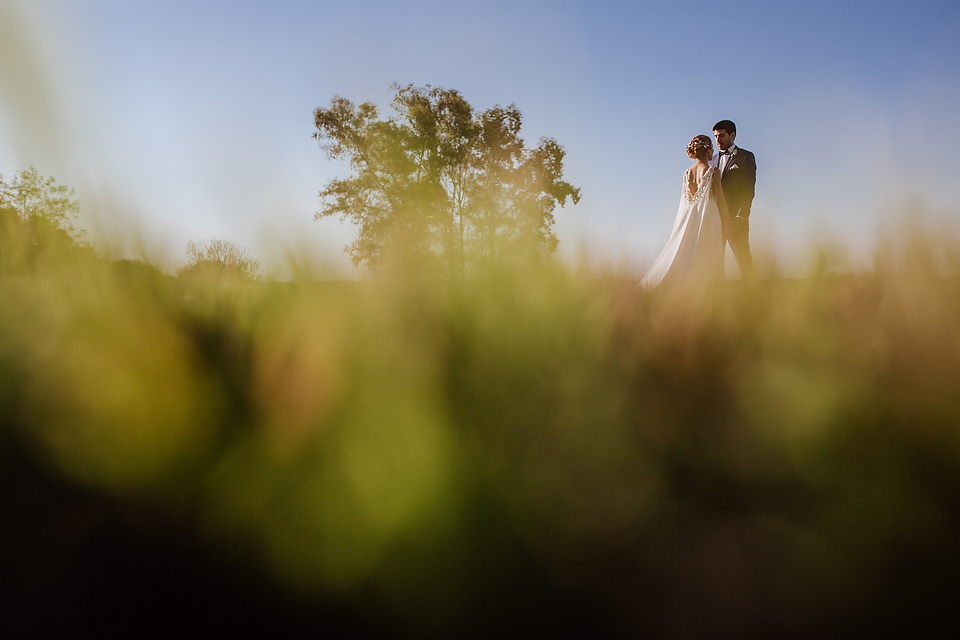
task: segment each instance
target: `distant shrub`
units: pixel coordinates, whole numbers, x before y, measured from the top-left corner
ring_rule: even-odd
[[[216,239],[199,242],[189,240],[186,250],[188,263],[177,272],[180,277],[188,276],[205,275],[231,275],[255,281],[261,281],[263,276],[259,273],[260,263],[250,255],[248,251],[228,241]]]

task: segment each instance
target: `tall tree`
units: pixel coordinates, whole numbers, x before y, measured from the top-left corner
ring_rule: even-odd
[[[43,177],[34,167],[16,172],[12,180],[0,175],[0,272],[53,268],[69,255],[93,255],[93,248],[85,239],[86,232],[75,225],[80,211],[80,203],[73,198],[74,190],[64,185],[59,185],[53,177]]]
[[[521,114],[514,105],[476,112],[457,90],[394,84],[393,117],[382,121],[376,106],[368,102],[358,105],[336,95],[328,108],[315,110],[316,138],[331,159],[348,159],[353,174],[349,178],[331,180],[320,194],[322,207],[315,218],[333,217],[356,224],[360,235],[346,250],[355,265],[377,271],[395,257],[438,266],[457,277],[474,265],[524,262],[551,254],[558,244],[552,230],[555,205],[579,201],[580,190],[562,179],[564,150],[554,139],[542,138],[536,148],[527,149],[520,135]]]

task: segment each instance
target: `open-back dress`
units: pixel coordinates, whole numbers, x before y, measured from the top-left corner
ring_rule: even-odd
[[[723,278],[723,240],[720,215],[713,184],[716,167],[709,167],[697,183],[696,191],[692,191],[686,173],[684,178],[679,210],[673,230],[665,247],[653,265],[640,282],[641,287],[654,287],[663,282],[717,278]]]

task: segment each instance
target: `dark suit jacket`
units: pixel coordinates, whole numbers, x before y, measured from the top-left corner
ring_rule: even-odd
[[[749,218],[752,203],[755,193],[756,171],[756,164],[754,154],[749,151],[737,147],[732,159],[727,162],[727,168],[721,173],[721,184],[731,217],[739,216],[745,218]]]

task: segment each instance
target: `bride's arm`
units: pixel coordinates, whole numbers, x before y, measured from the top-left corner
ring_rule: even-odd
[[[722,184],[717,171],[715,170],[714,176],[712,181],[721,218],[721,220],[725,227],[730,224],[730,219],[729,212],[722,188]]]

